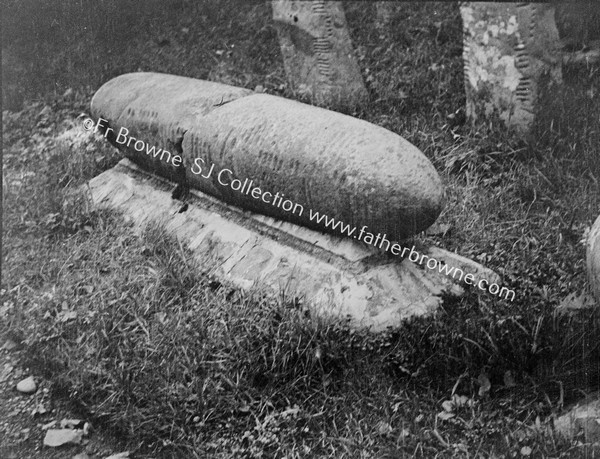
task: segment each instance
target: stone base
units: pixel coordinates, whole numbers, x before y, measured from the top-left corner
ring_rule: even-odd
[[[463,52],[467,115],[473,121],[498,119],[521,134],[529,134],[538,113],[544,110],[542,102],[554,86],[562,83],[562,60],[561,45],[554,17],[554,4],[538,2],[503,2],[460,2],[464,28],[464,41]]]
[[[460,295],[464,291],[453,279],[398,257],[384,255],[372,247],[355,241],[321,233],[289,223],[235,208],[195,190],[191,190],[187,211],[181,212],[182,202],[171,198],[174,183],[145,172],[125,158],[116,166],[91,180],[88,188],[94,205],[120,210],[138,231],[151,221],[163,221],[168,232],[186,244],[194,253],[203,266],[208,266],[217,278],[242,288],[265,288],[275,293],[284,292],[287,298],[298,298],[319,314],[338,317],[350,317],[352,324],[360,328],[366,327],[375,331],[398,325],[406,318],[434,312],[441,303],[443,294]],[[422,251],[450,265],[466,269],[477,277],[484,276],[491,282],[499,282],[497,274],[472,261],[439,248],[434,247]]]

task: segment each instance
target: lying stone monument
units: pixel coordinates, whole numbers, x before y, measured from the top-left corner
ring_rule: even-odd
[[[356,118],[267,94],[250,94],[245,90],[221,84],[163,74],[133,73],[115,78],[100,88],[92,100],[92,114],[107,120],[112,130],[109,137],[131,160],[172,180],[178,181],[240,207],[318,230],[340,234],[340,229],[325,226],[314,218],[314,212],[359,228],[365,226],[387,235],[391,240],[402,241],[430,226],[442,210],[443,190],[439,176],[429,161],[418,149],[395,133]],[[163,153],[147,150],[152,146],[163,147]],[[131,140],[141,138],[148,148]],[[180,160],[173,164],[172,158],[176,153]]]
[[[381,253],[380,248],[399,256],[398,244],[432,224],[442,209],[444,192],[439,177],[431,164],[418,149],[397,135],[365,121],[301,103],[225,85],[163,74],[139,73],[119,76],[99,88],[92,101],[92,113],[97,119],[94,127],[129,158],[89,182],[89,189],[95,204],[118,209],[139,228],[156,219],[164,220],[167,230],[185,242],[215,275],[243,288],[260,286],[305,300],[316,312],[350,317],[355,325],[376,330],[395,325],[411,315],[433,312],[441,301],[442,293],[461,294],[462,288],[449,274]],[[432,246],[419,250],[440,263],[472,273],[475,278],[499,283],[497,274],[465,258]],[[185,206],[170,194],[175,184],[188,190]],[[376,233],[379,246],[366,239]]]
[[[507,125],[524,134],[529,132],[540,106],[540,101],[548,89],[562,81],[562,52],[552,4],[544,3],[514,3],[462,2],[460,8],[464,29],[464,63],[465,87],[467,98],[467,115],[473,120],[498,118]]]
[[[273,0],[272,5],[274,22],[277,29],[287,77],[292,90],[311,98],[313,103],[334,107],[342,105],[359,105],[365,102],[368,96],[353,50],[341,2],[320,0],[312,1],[288,0]]]

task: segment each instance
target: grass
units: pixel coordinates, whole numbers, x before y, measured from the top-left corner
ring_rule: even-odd
[[[446,183],[448,202],[439,222],[451,228],[445,235],[419,237],[480,261],[501,273],[507,286],[517,292],[513,303],[471,290],[460,300],[447,301],[435,316],[411,320],[400,328],[375,335],[349,329],[345,323],[314,317],[293,300],[264,293],[238,291],[206,275],[207,270],[157,225],[135,237],[119,215],[94,210],[76,187],[117,162],[118,154],[101,140],[58,135],[77,126],[94,90],[112,76],[140,69],[213,79],[252,88],[260,83],[268,92],[294,98],[287,86],[267,5],[175,1],[167,14],[159,2],[27,2],[10,3],[3,18],[3,58],[17,63],[3,69],[4,83],[26,101],[22,111],[3,115],[5,152],[2,334],[15,337],[27,344],[28,363],[52,382],[54,396],[66,399],[95,423],[128,440],[141,457],[470,457],[515,456],[528,446],[534,456],[584,457],[593,453],[587,446],[558,439],[544,428],[565,405],[600,387],[599,313],[587,310],[561,315],[556,308],[567,295],[586,291],[583,236],[598,212],[600,175],[597,86],[600,81],[597,67],[566,70],[565,85],[538,122],[532,141],[522,141],[498,126],[470,126],[447,118],[463,106],[460,18],[455,4],[409,4],[398,8],[388,29],[376,31],[370,5],[346,2],[347,21],[372,102],[354,114],[398,133],[417,145],[433,162]],[[455,407],[447,421],[437,416],[453,395],[464,395],[472,402]],[[491,391],[480,391],[483,375],[491,381]]]

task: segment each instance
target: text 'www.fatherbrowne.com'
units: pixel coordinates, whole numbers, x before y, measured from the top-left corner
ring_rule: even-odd
[[[408,258],[411,262],[418,263],[425,266],[431,270],[436,270],[440,273],[462,281],[469,285],[475,285],[480,289],[502,298],[509,299],[513,301],[515,297],[515,292],[505,287],[501,287],[495,283],[491,283],[487,280],[482,278],[477,281],[474,275],[470,273],[465,274],[463,270],[459,268],[453,267],[439,261],[435,258],[425,254],[421,254],[416,250],[414,244],[411,248],[403,247],[397,243],[393,243],[387,239],[386,234],[381,235],[380,233],[376,234],[367,231],[368,226],[362,226],[357,235],[357,228],[338,220],[331,218],[326,215],[315,212],[309,209],[309,219],[330,229],[335,230],[339,230],[341,234],[349,236],[378,248],[399,256]]]

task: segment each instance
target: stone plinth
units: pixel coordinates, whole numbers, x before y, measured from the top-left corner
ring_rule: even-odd
[[[313,103],[330,107],[359,105],[365,102],[368,96],[353,50],[341,2],[327,1],[273,0],[272,5],[274,21],[277,29],[287,77],[292,90],[303,96],[309,97]]]
[[[400,242],[426,229],[435,221],[444,206],[444,191],[441,181],[432,164],[417,148],[395,133],[361,120],[335,112],[266,94],[254,94],[240,88],[170,75],[139,73],[119,76],[102,86],[92,100],[92,112],[102,123],[107,137],[133,161],[153,172],[242,208],[315,229],[349,237],[359,237],[359,231],[385,235],[389,241]]]
[[[187,245],[204,268],[220,280],[244,289],[264,289],[274,294],[285,292],[286,298],[297,298],[314,313],[337,320],[349,317],[353,326],[377,331],[401,324],[403,320],[412,316],[433,313],[441,303],[443,294],[460,295],[463,290],[457,280],[398,257],[385,257],[372,247],[347,238],[320,233],[297,225],[239,209],[198,191],[192,190],[186,211],[182,211],[182,202],[171,198],[174,183],[144,171],[126,158],[115,167],[92,179],[86,187],[95,206],[113,209],[121,212],[137,231],[141,231],[147,224],[156,221],[164,223],[167,232]],[[454,266],[465,266],[465,261],[453,254],[438,248],[431,248],[424,251]],[[478,277],[485,277],[491,282],[499,282],[498,275],[470,260],[467,269]]]

